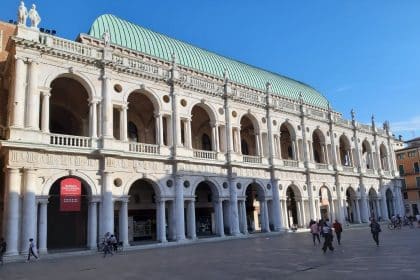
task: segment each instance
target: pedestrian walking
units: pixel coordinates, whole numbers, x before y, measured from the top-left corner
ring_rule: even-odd
[[[372,236],[374,240],[378,247],[379,245],[379,233],[381,232],[381,228],[378,222],[373,218],[371,221],[370,225],[371,231]]]
[[[337,220],[336,219],[333,225],[334,230],[337,238],[338,245],[341,245],[341,234],[343,230],[342,227],[341,223],[337,222],[339,221]]]
[[[5,238],[1,238],[0,241],[0,262],[2,266],[4,264],[3,259],[4,253],[5,253],[7,248],[7,244],[4,239]]]
[[[103,257],[105,258],[107,254],[113,255],[111,248],[112,248],[111,239],[111,234],[108,232],[107,232],[104,237],[104,242],[103,253]]]
[[[309,225],[310,231],[311,232],[314,246],[316,245],[316,239],[318,240],[318,244],[320,244],[319,227],[317,222],[313,220],[312,219]]]
[[[322,231],[324,239],[324,243],[322,249],[325,254],[326,251],[328,247],[330,251],[334,251],[334,246],[333,248],[332,243],[333,238],[332,229],[328,219],[326,219],[322,227]]]
[[[36,248],[33,238],[30,238],[29,241],[29,245],[28,256],[26,262],[29,262],[30,261],[30,257],[33,256],[37,261],[39,258],[39,257],[36,252]]]

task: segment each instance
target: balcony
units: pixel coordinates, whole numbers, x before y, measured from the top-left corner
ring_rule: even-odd
[[[354,172],[354,167],[350,166],[343,166],[343,171],[346,172],[352,172],[350,173]]]
[[[212,160],[216,160],[217,158],[217,152],[213,151],[201,150],[194,150],[193,153],[193,157],[196,158]]]
[[[328,170],[328,164],[322,163],[316,163],[316,169],[327,170]]]
[[[50,143],[51,145],[67,147],[87,148],[91,148],[91,139],[90,137],[78,136],[71,135],[57,134],[50,134]]]
[[[259,156],[255,156],[243,155],[243,162],[248,163],[257,164],[261,164],[262,162],[262,158]]]
[[[159,154],[159,145],[154,144],[138,143],[129,143],[129,151],[132,152],[147,154]]]
[[[283,160],[283,162],[284,166],[289,167],[296,167],[297,169],[298,165],[299,165],[297,160]]]

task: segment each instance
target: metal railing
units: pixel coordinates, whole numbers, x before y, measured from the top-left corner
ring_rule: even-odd
[[[255,156],[243,155],[243,162],[250,163],[262,163],[262,158],[259,156]]]
[[[154,144],[138,143],[129,143],[129,151],[132,152],[150,154],[159,154],[159,145]]]
[[[50,143],[51,145],[62,146],[71,147],[86,148],[90,148],[91,146],[91,139],[90,137],[78,136],[59,134],[50,134]]]
[[[200,150],[195,150],[193,151],[193,155],[196,159],[197,158],[205,159],[216,160],[217,154],[218,153],[214,151]]]

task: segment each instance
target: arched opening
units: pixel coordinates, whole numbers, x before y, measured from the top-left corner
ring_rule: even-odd
[[[388,155],[387,150],[384,144],[381,144],[380,147],[380,154],[381,168],[386,171],[389,170],[388,161]]]
[[[257,151],[256,132],[257,132],[250,118],[251,117],[244,115],[246,116],[243,116],[240,123],[241,127],[240,129],[241,145],[242,154],[245,155],[258,156]],[[242,150],[242,147],[246,147],[246,151]]]
[[[390,218],[395,215],[394,202],[393,194],[391,190],[389,189],[387,189],[386,194],[386,202],[388,213],[388,219],[392,219]]]
[[[196,233],[197,237],[213,236],[217,234],[217,227],[216,223],[217,218],[215,212],[215,204],[217,201],[218,196],[214,186],[208,182],[204,181],[199,183],[195,191],[195,207],[196,229]]]
[[[156,194],[152,183],[147,180],[139,179],[132,184],[129,190],[128,215],[128,239],[131,244],[148,241],[157,241],[157,230],[156,207]]]
[[[376,191],[372,188],[369,191],[369,196],[368,194],[369,200],[369,207],[371,219],[372,218],[378,219],[380,216],[379,210],[378,199]]]
[[[300,221],[298,217],[297,200],[297,196],[293,186],[289,186],[286,191],[286,199],[287,215],[287,219],[288,227],[294,229],[292,228],[297,228],[300,222]]]
[[[292,130],[288,124],[287,123],[283,123],[280,128],[280,142],[281,158],[284,159],[288,160],[292,160],[296,159],[293,146],[294,136],[292,139]]]
[[[151,144],[157,144],[156,137],[156,122],[154,114],[156,108],[153,103],[144,91],[135,91],[130,94],[128,98],[127,122],[128,137],[130,141],[134,141],[142,143]],[[114,131],[118,131],[118,122],[114,122]]]
[[[364,140],[362,144],[362,165],[367,169],[373,169],[373,160],[371,147],[368,141],[366,140]]]
[[[87,248],[88,215],[88,203],[91,196],[89,185],[79,178],[71,177],[63,177],[54,182],[49,192],[47,211],[47,248],[50,250],[59,249],[82,248]],[[74,179],[78,182],[80,182],[80,197],[75,196],[65,197],[68,185],[72,188],[74,184],[66,184],[67,179]],[[70,197],[71,201],[66,199]]]
[[[198,105],[195,105],[191,112],[192,118],[191,116],[192,149],[212,151],[212,141],[210,136],[212,135],[212,129],[210,123],[210,119],[209,115],[205,109]]]
[[[346,166],[352,166],[351,152],[350,143],[348,139],[345,135],[341,135],[339,141],[339,152],[341,161],[341,165]]]
[[[51,133],[81,136],[89,136],[89,109],[88,102],[89,96],[87,90],[77,81],[71,78],[65,77],[61,77],[54,80],[51,85],[50,110],[49,125]]]
[[[245,207],[246,205],[246,212],[247,228],[248,232],[253,233],[251,232],[261,231],[263,228],[262,213],[262,205],[261,201],[265,200],[264,192],[261,186],[257,184],[253,183],[248,185],[245,192],[246,196]]]
[[[322,186],[319,191],[319,195],[320,207],[321,218],[325,220],[325,219],[329,218],[331,222],[333,220],[332,205],[332,199],[331,194],[328,188],[324,186]]]
[[[357,198],[356,193],[353,189],[354,188],[349,187],[346,191],[346,204],[347,216],[346,218],[349,223],[351,223],[360,222],[358,216],[359,215],[356,202]]]
[[[313,132],[312,137],[312,144],[314,161],[317,163],[326,163],[325,152],[325,139],[323,133],[318,129],[317,129]]]

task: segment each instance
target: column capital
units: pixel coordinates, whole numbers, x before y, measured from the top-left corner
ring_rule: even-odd
[[[116,198],[116,200],[121,202],[124,203],[128,203],[129,201],[130,196],[122,196],[118,198]]]
[[[90,98],[88,101],[90,106],[91,105],[95,105],[99,103],[100,103],[101,99],[102,98]]]
[[[16,167],[7,166],[3,168],[4,173],[5,172],[14,173],[18,173],[20,172],[20,168]]]
[[[37,169],[28,167],[24,167],[23,169],[22,167],[22,171],[25,173],[34,173],[38,170]]]
[[[101,197],[96,196],[92,196],[89,201],[89,204],[98,203],[101,201]]]
[[[43,96],[48,96],[48,98],[51,94],[51,88],[49,87],[45,87],[42,86],[38,87],[38,88]]]
[[[37,196],[36,198],[36,202],[40,204],[48,204],[49,202],[48,198],[50,197],[48,196]]]
[[[14,55],[15,60],[19,60],[23,61],[27,60],[27,58],[20,55]]]

